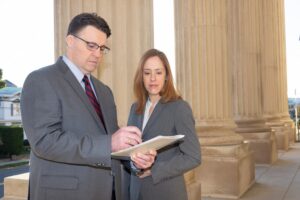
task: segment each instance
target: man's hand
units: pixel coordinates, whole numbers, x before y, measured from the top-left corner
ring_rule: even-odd
[[[157,153],[155,150],[149,150],[148,152],[144,153],[137,152],[132,154],[131,157],[131,159],[136,167],[140,169],[146,169],[150,168],[153,164],[155,160]]]
[[[141,137],[141,132],[137,127],[133,126],[126,126],[128,127],[123,127],[121,128],[112,135],[111,145],[111,149],[113,153],[114,152],[130,147],[138,144],[142,142]]]

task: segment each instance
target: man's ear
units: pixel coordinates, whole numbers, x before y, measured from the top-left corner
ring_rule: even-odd
[[[72,47],[74,41],[74,37],[72,35],[68,35],[65,40],[68,47]]]

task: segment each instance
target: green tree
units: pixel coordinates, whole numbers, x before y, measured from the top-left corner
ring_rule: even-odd
[[[0,89],[6,87],[6,83],[2,80],[2,74],[3,76],[2,69],[0,69]]]
[[[23,143],[23,128],[19,127],[9,126],[0,126],[0,136],[2,143],[2,145],[0,145],[0,155],[8,155],[12,160],[12,156],[15,155],[19,155],[23,152],[24,148]]]

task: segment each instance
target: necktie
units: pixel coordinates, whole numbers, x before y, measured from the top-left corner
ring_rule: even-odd
[[[104,121],[102,112],[99,104],[92,89],[90,82],[87,76],[85,74],[83,80],[83,81],[85,84],[85,90],[86,94],[88,97],[90,101],[98,115],[101,121],[104,126],[105,130],[106,129]]]

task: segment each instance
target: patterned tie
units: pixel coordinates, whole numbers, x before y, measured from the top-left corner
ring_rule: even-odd
[[[106,127],[104,121],[102,112],[99,104],[92,89],[90,82],[87,76],[85,74],[83,80],[83,81],[85,84],[85,91],[90,101],[98,115],[101,121],[104,126],[104,127],[106,131]]]

